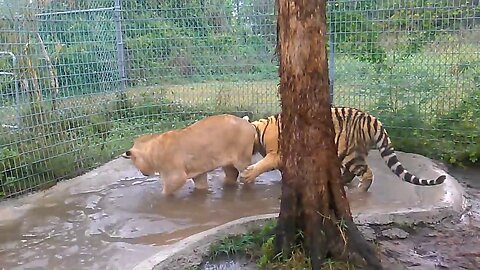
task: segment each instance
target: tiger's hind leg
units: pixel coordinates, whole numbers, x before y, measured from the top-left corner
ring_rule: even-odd
[[[367,192],[371,185],[373,181],[373,174],[370,168],[367,164],[357,166],[358,170],[354,172],[360,178],[360,182],[358,186],[358,190],[363,192]]]
[[[341,167],[341,171],[342,183],[343,185],[347,185],[351,183],[353,180],[355,176],[355,174],[354,174],[345,168],[346,167],[342,165]]]
[[[342,184],[350,189],[356,188],[355,187],[353,181],[356,175],[351,172],[347,170],[343,170],[342,173],[341,177]]]
[[[357,187],[357,191],[366,192],[370,187],[373,181],[373,174],[371,170],[367,164],[365,158],[361,155],[356,155],[349,160],[344,166],[344,172],[342,176],[342,180],[346,183],[346,181],[353,181],[354,176],[358,176],[360,181]]]

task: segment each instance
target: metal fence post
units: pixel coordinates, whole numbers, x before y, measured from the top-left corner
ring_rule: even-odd
[[[18,78],[17,73],[18,69],[17,62],[17,58],[14,53],[7,51],[2,51],[1,53],[0,51],[0,56],[6,55],[11,57],[12,58],[12,62],[13,72],[0,72],[0,75],[8,75],[13,76],[14,80],[15,98],[15,107],[16,117],[17,127],[20,127],[21,123],[21,119],[20,108],[19,109],[20,103],[20,94],[18,84]]]
[[[122,25],[122,18],[121,14],[122,10],[122,0],[115,0],[114,9],[114,16],[116,36],[117,58],[118,68],[120,79],[120,89],[122,93],[126,88],[126,80],[125,61],[124,44],[123,40]]]

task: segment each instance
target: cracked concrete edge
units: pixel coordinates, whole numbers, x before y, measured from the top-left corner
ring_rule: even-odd
[[[225,238],[229,236],[242,234],[261,227],[270,221],[278,218],[278,213],[241,218],[193,235],[182,240],[174,244],[166,246],[158,252],[140,263],[133,268],[135,270],[148,270],[167,269],[171,270],[180,269],[185,269],[186,267],[200,264],[208,254],[210,245],[215,242]],[[414,224],[422,222],[427,223],[435,223],[449,217],[459,216],[463,213],[467,206],[467,202],[464,190],[458,182],[454,178],[447,174],[447,176],[444,199],[439,204],[428,209],[404,209],[393,212],[386,213],[360,214],[353,215],[354,222],[359,225],[384,225],[393,223],[410,224]],[[442,173],[446,173],[444,170],[438,169]]]
[[[229,236],[242,234],[263,226],[268,222],[277,218],[279,214],[266,214],[242,218],[235,220],[202,232],[195,234],[180,241],[174,244],[167,246],[163,249],[134,267],[133,270],[170,269],[168,270],[183,269],[188,266],[200,264],[208,254],[210,245],[215,242],[225,238]]]

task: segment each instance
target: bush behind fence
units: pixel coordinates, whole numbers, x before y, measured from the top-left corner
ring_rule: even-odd
[[[149,132],[158,132],[184,126],[208,115],[225,112],[257,118],[279,111],[277,94],[276,23],[273,0],[148,0],[144,1],[118,0],[50,0],[31,3],[24,1],[0,5],[0,72],[0,197],[7,197],[51,186],[59,180],[76,176],[115,157],[129,146],[136,135]],[[397,149],[418,153],[456,164],[475,164],[480,156],[480,87],[480,61],[479,0],[427,1],[423,0],[395,1],[380,0],[332,1],[328,1],[330,68],[334,90],[334,104],[361,108],[376,115],[385,123]]]

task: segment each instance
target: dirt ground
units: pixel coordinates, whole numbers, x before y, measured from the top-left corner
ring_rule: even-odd
[[[459,218],[450,218],[445,220],[438,224],[409,227],[410,228],[400,228],[409,235],[400,235],[401,240],[398,236],[393,236],[394,240],[381,235],[377,240],[379,242],[383,252],[383,259],[386,269],[416,269],[420,270],[439,269],[480,269],[480,169],[450,169],[449,173],[453,176],[461,183],[468,195],[469,205],[466,212]],[[376,231],[381,230],[387,228],[375,228]]]

